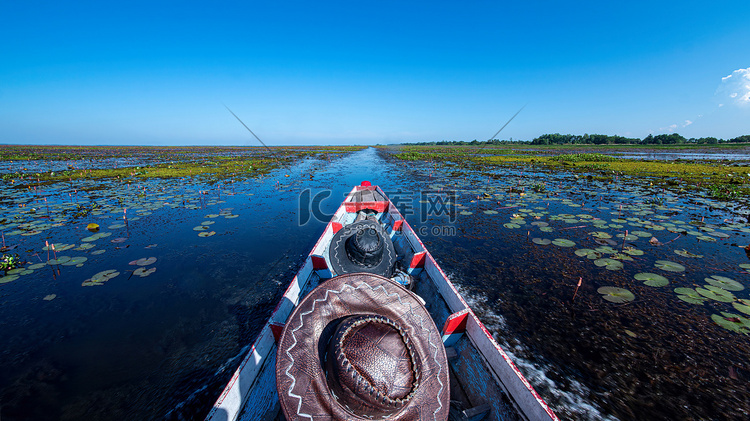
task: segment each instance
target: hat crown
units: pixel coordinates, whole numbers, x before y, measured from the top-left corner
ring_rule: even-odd
[[[328,366],[328,377],[330,385],[341,404],[354,413],[360,412],[372,415],[386,416],[400,409],[410,400],[419,384],[419,365],[412,345],[402,328],[386,317],[374,315],[348,317],[341,322],[329,345]]]
[[[374,227],[364,227],[357,230],[356,234],[348,238],[345,245],[346,253],[351,261],[363,267],[371,267],[379,264],[382,259],[384,245],[380,235]]]

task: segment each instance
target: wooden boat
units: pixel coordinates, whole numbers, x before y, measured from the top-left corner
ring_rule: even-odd
[[[359,186],[354,187],[328,224],[300,270],[291,282],[283,297],[240,365],[207,416],[209,421],[240,420],[284,420],[276,388],[275,373],[277,343],[287,320],[293,309],[308,292],[333,275],[327,249],[335,233],[360,218],[363,210],[374,210],[378,221],[392,239],[399,268],[391,279],[404,285],[423,299],[437,327],[443,326],[443,340],[450,367],[451,419],[476,420],[558,420],[554,413],[537,393],[471,309],[424,246],[412,228],[380,188],[365,181]]]

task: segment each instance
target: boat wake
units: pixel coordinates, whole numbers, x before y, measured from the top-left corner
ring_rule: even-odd
[[[532,362],[527,356],[531,355],[530,350],[514,338],[507,338],[500,334],[508,331],[505,319],[494,311],[488,304],[487,297],[480,293],[471,291],[461,286],[460,282],[455,282],[456,276],[450,275],[448,277],[475,313],[526,378],[552,409],[562,419],[570,419],[596,421],[618,421],[618,418],[603,414],[597,405],[585,399],[593,393],[586,386],[574,379],[566,377],[566,384],[563,386],[552,380],[548,374],[556,371],[551,365],[538,361]]]

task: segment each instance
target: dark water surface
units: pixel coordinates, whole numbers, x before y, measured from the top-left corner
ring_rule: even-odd
[[[410,223],[501,344],[515,356],[518,365],[562,419],[747,419],[750,403],[747,335],[718,325],[711,317],[725,312],[742,318],[750,286],[743,246],[748,244],[746,210],[700,197],[662,191],[636,179],[621,179],[607,185],[562,173],[430,167],[394,159],[385,151],[369,149],[329,160],[307,159],[296,163],[288,177],[280,170],[262,178],[201,184],[192,179],[138,182],[99,182],[94,186],[61,184],[36,192],[2,187],[0,221],[5,243],[33,265],[64,256],[87,258],[79,265],[48,264],[0,285],[0,420],[202,419],[253,340],[345,194],[364,179],[380,186],[396,201]],[[743,287],[731,292],[733,302],[706,300],[693,304],[678,299],[674,287],[702,288],[714,274],[732,279]],[[611,247],[595,257],[604,258],[626,249],[635,253],[606,269],[575,250]],[[456,217],[427,208],[427,194],[454,192]],[[607,302],[597,290],[606,285],[630,290],[636,299],[620,303]],[[666,287],[650,287],[632,277],[641,272],[660,274],[670,281]],[[121,272],[113,278],[88,287],[81,283],[104,270]],[[112,235],[92,240],[86,225],[93,222]],[[679,264],[685,269],[675,273],[654,266],[661,259]],[[136,260],[150,257],[157,260],[142,267],[157,270],[141,278]],[[45,241],[75,247],[46,255]],[[534,243],[533,238],[575,242],[574,246]],[[74,217],[80,203],[92,208],[87,216]],[[309,188],[310,204],[299,193]]]

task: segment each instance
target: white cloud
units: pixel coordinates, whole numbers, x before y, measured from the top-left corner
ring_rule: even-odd
[[[721,82],[716,91],[717,99],[722,102],[719,106],[723,106],[723,102],[730,102],[735,105],[740,106],[750,106],[750,68],[745,69],[738,69],[734,71],[730,75],[723,77]]]
[[[659,131],[667,131],[671,133],[675,131],[674,130],[679,126],[677,124],[673,124],[666,127],[663,127],[659,128]]]
[[[692,122],[694,121],[689,120],[685,120],[684,125],[683,123],[682,127],[686,127],[694,123]]]

